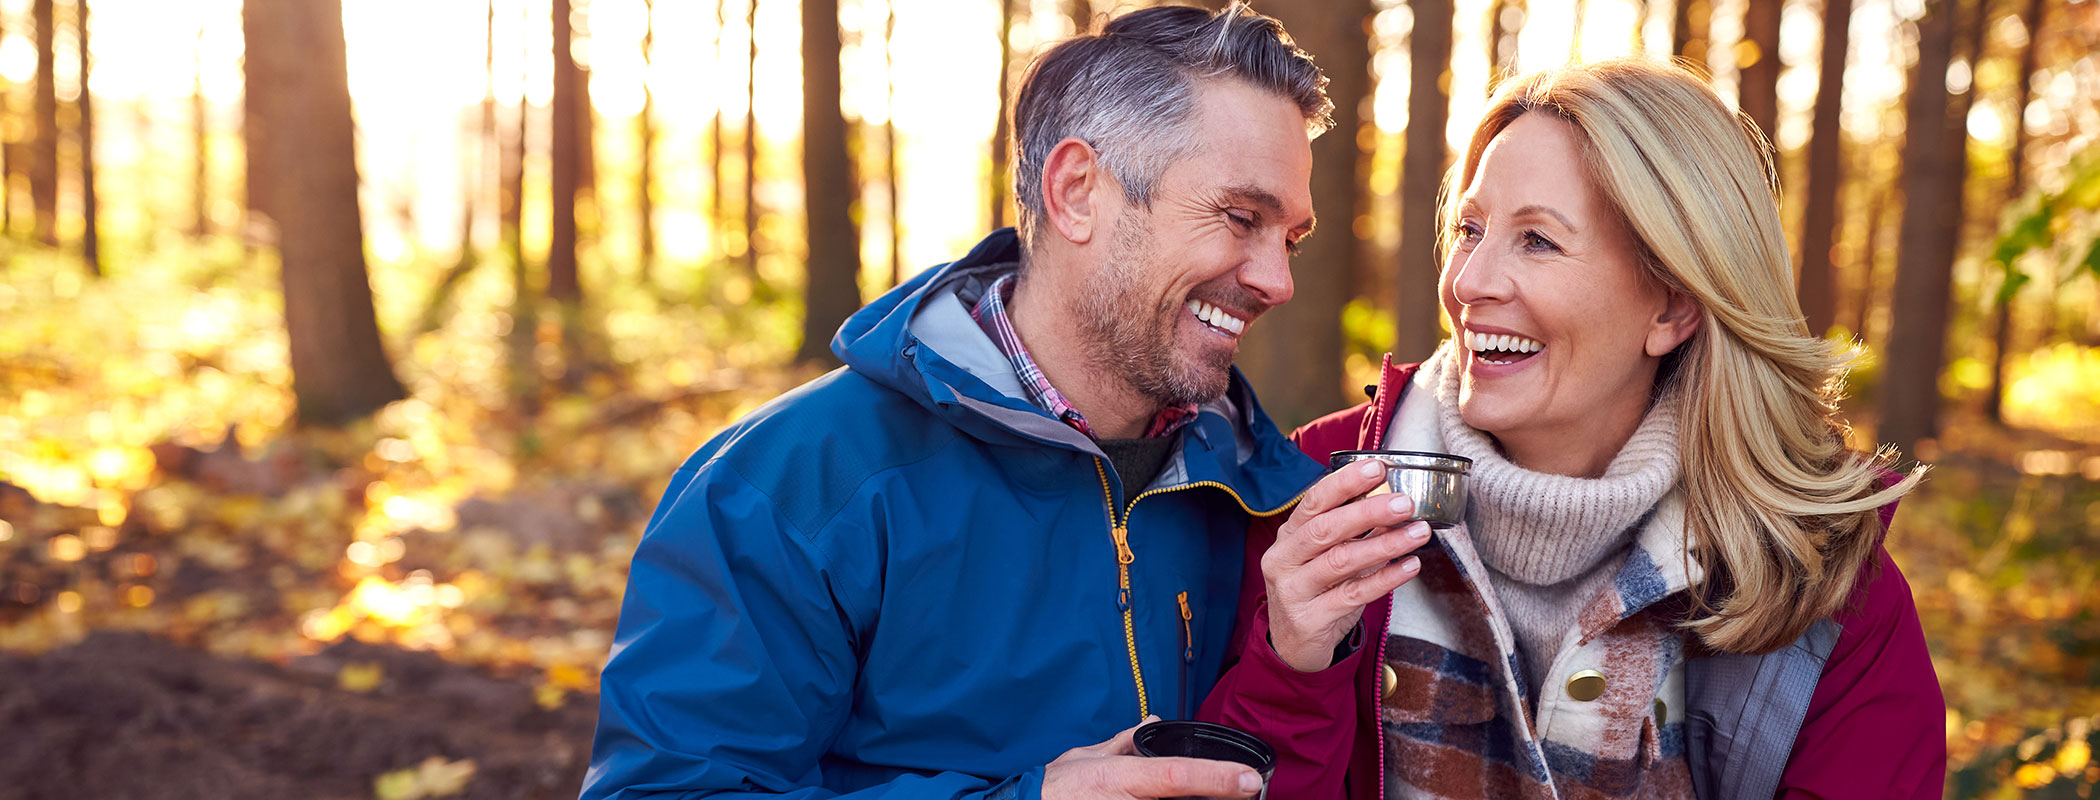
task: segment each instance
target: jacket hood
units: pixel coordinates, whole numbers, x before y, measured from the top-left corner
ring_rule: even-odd
[[[992,442],[1049,443],[1098,456],[1102,453],[1094,441],[1036,407],[1027,397],[1011,363],[978,326],[968,310],[994,281],[1019,269],[1021,245],[1013,228],[1003,228],[986,237],[962,258],[924,271],[850,316],[831,343],[834,352],[846,366],[878,384],[905,395],[973,437]],[[1263,412],[1243,376],[1234,367],[1229,389],[1222,397],[1205,404],[1185,439],[1218,456],[1214,459],[1176,459],[1161,476],[1160,481],[1215,480],[1237,488],[1263,487],[1242,495],[1247,505],[1264,509],[1286,504],[1319,473],[1318,466],[1291,445]],[[1290,483],[1287,495],[1264,489]]]

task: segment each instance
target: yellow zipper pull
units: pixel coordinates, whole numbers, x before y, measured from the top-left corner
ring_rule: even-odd
[[[1134,554],[1129,547],[1128,542],[1129,532],[1127,526],[1116,526],[1111,529],[1117,552],[1118,564],[1127,565],[1134,563]]]
[[[1193,662],[1194,657],[1192,631],[1192,611],[1188,601],[1188,591],[1183,591],[1177,594],[1184,635],[1184,662]]]

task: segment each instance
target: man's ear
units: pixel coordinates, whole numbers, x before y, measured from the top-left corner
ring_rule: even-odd
[[[1109,188],[1111,182],[1102,166],[1097,152],[1080,138],[1068,137],[1053,147],[1045,162],[1042,185],[1046,215],[1051,227],[1072,244],[1087,244],[1102,221],[1102,198],[1096,193]]]
[[[1645,345],[1646,354],[1653,357],[1660,357],[1674,350],[1693,335],[1702,323],[1703,314],[1697,303],[1690,296],[1677,292],[1669,292],[1663,309],[1652,322]]]

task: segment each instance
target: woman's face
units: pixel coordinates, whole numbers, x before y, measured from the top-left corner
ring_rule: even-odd
[[[1440,299],[1459,337],[1462,372],[1458,409],[1468,426],[1492,434],[1516,462],[1529,468],[1571,474],[1599,474],[1645,415],[1661,357],[1689,337],[1697,325],[1696,308],[1688,299],[1670,294],[1640,268],[1635,241],[1613,206],[1587,178],[1576,128],[1551,113],[1533,112],[1518,118],[1491,141],[1461,199],[1453,242],[1440,279]]]

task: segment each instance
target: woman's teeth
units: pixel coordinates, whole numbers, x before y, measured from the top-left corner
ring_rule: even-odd
[[[1493,364],[1506,364],[1521,360],[1543,349],[1544,345],[1538,341],[1508,334],[1483,334],[1468,330],[1464,334],[1464,345],[1483,361]]]
[[[1207,303],[1194,299],[1190,299],[1184,304],[1197,318],[1210,326],[1237,337],[1245,330],[1247,322]]]

